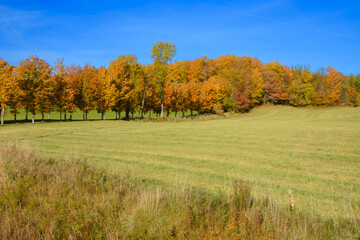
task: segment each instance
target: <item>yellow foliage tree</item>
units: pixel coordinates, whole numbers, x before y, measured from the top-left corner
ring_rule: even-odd
[[[0,102],[1,120],[1,124],[2,126],[4,122],[5,108],[7,104],[10,99],[10,90],[13,83],[13,76],[12,74],[13,70],[13,66],[10,65],[5,61],[1,58],[0,59]]]
[[[100,112],[102,116],[102,120],[105,120],[105,113],[111,109],[114,106],[115,102],[115,92],[116,90],[115,85],[111,84],[111,79],[107,77],[107,71],[105,67],[100,67],[97,72],[97,76],[91,81],[93,81],[92,85],[94,93],[94,99],[98,112]]]
[[[260,104],[263,98],[264,88],[265,87],[261,72],[260,71],[259,69],[255,69],[252,74],[252,76],[250,84],[250,93],[249,95],[251,103],[251,106],[254,106]]]
[[[328,89],[328,96],[327,94],[328,103],[331,105],[337,103],[340,97],[341,89],[341,74],[330,66],[326,69],[329,73],[326,78]]]

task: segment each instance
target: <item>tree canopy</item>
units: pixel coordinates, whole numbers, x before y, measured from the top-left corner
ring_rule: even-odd
[[[292,67],[284,66],[278,62],[262,63],[259,59],[250,57],[240,57],[233,55],[220,56],[214,59],[204,56],[194,60],[177,61],[173,62],[176,52],[176,45],[166,42],[158,42],[153,45],[151,56],[154,61],[148,65],[141,65],[134,55],[121,56],[110,62],[109,67],[96,68],[88,64],[81,66],[65,66],[62,59],[58,59],[53,66],[37,56],[32,56],[20,61],[19,66],[11,66],[0,57],[0,104],[2,120],[4,115],[10,113],[14,115],[14,121],[20,109],[33,114],[32,122],[36,113],[46,114],[55,111],[60,112],[60,119],[67,119],[66,114],[72,114],[77,108],[84,112],[84,119],[87,119],[87,112],[96,109],[105,120],[105,113],[111,110],[115,111],[117,118],[121,119],[121,112],[125,112],[125,118],[129,119],[131,113],[140,112],[142,118],[148,111],[163,117],[171,112],[177,113],[194,112],[198,114],[206,113],[243,112],[262,104],[280,104],[300,107],[311,106],[332,106],[337,105],[360,106],[360,75],[345,75],[330,66],[315,72],[310,71],[309,67],[300,65]]]

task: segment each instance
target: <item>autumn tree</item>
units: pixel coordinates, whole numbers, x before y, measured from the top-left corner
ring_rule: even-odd
[[[70,113],[70,115],[69,119],[72,120],[72,115],[76,110],[77,104],[81,102],[82,94],[81,85],[82,87],[81,72],[81,67],[72,65],[66,67],[66,73],[64,77],[64,79],[65,83],[68,88],[68,96],[66,108],[66,111]]]
[[[174,112],[176,118],[179,111],[183,112],[183,116],[185,111],[187,111],[189,106],[189,102],[187,96],[188,96],[187,92],[186,87],[189,81],[189,75],[191,62],[187,60],[185,61],[181,61],[173,63],[169,66],[169,72],[167,78],[168,82],[165,91],[165,105],[167,110],[170,111],[170,110]]]
[[[320,68],[319,70],[313,73],[313,85],[315,90],[315,94],[313,102],[314,105],[319,105],[317,106],[323,105],[327,105],[328,103],[326,94],[327,90],[326,71],[326,69],[324,68]]]
[[[202,108],[201,103],[201,87],[202,87],[201,83],[198,82],[194,80],[190,80],[186,86],[186,96],[188,104],[188,109],[190,109],[191,115],[192,117],[193,115],[193,111],[195,110],[199,110]]]
[[[189,81],[189,75],[191,63],[189,60],[184,60],[186,61],[178,61],[171,64],[170,64],[168,73],[167,77],[168,81],[173,82],[181,83],[185,83]]]
[[[69,81],[67,81],[66,76],[67,73],[65,65],[63,63],[63,59],[57,59],[54,69],[54,73],[51,79],[51,83],[50,83],[52,95],[51,93],[51,99],[53,103],[54,107],[55,110],[59,112],[60,116],[60,121],[62,121],[62,115],[64,112],[65,116],[65,121],[66,119],[66,111],[69,110],[71,111],[71,106],[74,99],[74,91],[71,89]]]
[[[249,91],[250,91],[249,96],[251,103],[251,105],[252,107],[261,103],[263,99],[264,89],[265,86],[264,83],[261,72],[259,69],[255,69],[252,73],[252,76],[250,84]]]
[[[264,80],[265,85],[264,92],[264,101],[263,99],[264,104],[268,103],[269,102],[273,104],[276,103],[286,100],[282,90],[284,77],[285,75],[285,71],[283,66],[277,62],[273,62],[265,65],[265,66],[262,70],[262,76]]]
[[[349,74],[351,75],[347,76],[349,86],[353,88],[355,88],[355,90],[360,90],[360,76],[359,74],[359,78],[355,77],[353,74]]]
[[[14,122],[16,123],[17,118],[17,114],[19,114],[19,111],[22,107],[22,103],[21,99],[22,93],[19,87],[19,83],[14,78],[10,85],[9,92],[8,91],[9,96],[7,104],[10,108],[11,115],[12,113],[14,117]],[[16,70],[14,70],[13,74],[14,76],[14,74]]]
[[[42,119],[43,122],[45,113],[49,113],[52,109],[53,108],[52,101],[52,93],[51,89],[50,82],[51,77],[50,76],[43,81],[42,81],[38,91],[37,93],[36,104],[37,112],[41,113]]]
[[[359,77],[358,79],[352,74],[348,76],[346,76],[346,89],[349,96],[349,100],[353,106],[360,106],[360,75],[358,75]]]
[[[197,80],[195,81],[201,82],[206,81],[211,75],[211,67],[208,58],[205,56],[204,56],[192,61],[191,61],[190,65],[188,78],[192,80]]]
[[[176,97],[177,99],[176,89],[173,83],[168,82],[165,84],[164,105],[164,109],[167,116],[168,118],[173,106],[175,107],[175,111],[177,112],[176,107]]]
[[[289,86],[289,103],[295,106],[302,106],[300,107],[311,105],[313,102],[315,95],[315,89],[312,82],[313,82],[313,76],[309,69],[298,66],[293,69],[293,75],[295,79],[295,81],[293,81],[291,86]]]
[[[126,102],[125,107],[126,120],[127,119],[129,119],[129,113],[133,114],[141,109],[138,106],[140,102],[139,101],[138,94],[136,90],[136,84],[140,81],[141,81],[143,77],[147,77],[148,76],[144,75],[143,69],[139,63],[137,62],[137,58],[135,57],[134,61],[131,62],[130,67],[130,76],[129,74],[130,80],[130,84],[129,86],[131,90],[128,95],[129,97]]]
[[[10,65],[5,61],[1,58],[0,59],[0,103],[1,121],[1,125],[3,125],[4,121],[5,109],[11,96],[10,95],[10,90],[13,84],[13,66]]]
[[[255,69],[260,69],[263,65],[258,59],[249,57],[238,57],[234,55],[229,55],[227,56],[222,56],[215,59],[215,64],[216,74],[220,76],[227,81],[227,83],[231,90],[231,97],[227,98],[223,106],[227,109],[232,109],[232,111],[240,111],[247,110],[250,106],[250,94],[256,95],[260,93],[255,91],[258,91],[257,87],[262,87],[259,84],[263,78],[262,76],[255,78],[258,82],[253,84],[252,80]],[[256,103],[258,101],[254,98]]]
[[[171,62],[175,55],[176,51],[176,45],[168,42],[158,42],[154,44],[153,44],[151,57],[153,58],[154,62],[155,69],[154,73],[156,81],[156,83],[160,91],[161,109],[160,117],[163,117],[164,109],[164,99],[165,89],[166,79],[168,71],[168,64]]]
[[[224,100],[229,97],[230,97],[231,93],[231,90],[229,85],[226,80],[221,77],[221,76],[216,75],[209,77],[208,81],[204,82],[202,85],[200,96],[201,98],[201,110],[205,112],[209,112],[209,113],[214,111],[215,107],[217,107],[217,110],[223,111],[225,107],[224,104]]]
[[[161,111],[161,101],[160,97],[159,90],[155,84],[153,84],[148,90],[147,92],[146,103],[144,107],[144,113],[149,113],[149,118],[151,119],[152,117],[151,115],[153,111],[154,112],[158,115]]]
[[[85,64],[83,68],[82,69],[78,68],[76,75],[78,75],[74,80],[73,84],[74,84],[75,89],[74,98],[74,102],[79,109],[83,112],[83,120],[87,120],[88,113],[92,110],[93,110],[95,106],[94,95],[94,87],[92,86],[93,80],[96,76],[96,68],[95,68],[88,64]]]
[[[50,78],[51,68],[49,64],[35,55],[28,58],[20,62],[16,70],[17,75],[16,76],[17,80],[19,83],[19,87],[22,93],[22,97],[23,105],[27,111],[29,111],[33,114],[32,119],[32,123],[34,123],[36,111],[43,113],[49,110],[50,107],[49,102],[48,87],[48,83]]]
[[[139,73],[135,87],[139,97],[141,104],[141,109],[140,118],[143,118],[144,116],[146,102],[149,89],[152,87],[153,83],[152,73],[153,69],[153,65],[148,65],[146,66],[140,66]]]
[[[107,72],[108,81],[112,84],[115,90],[115,103],[112,109],[116,112],[117,118],[121,119],[121,111],[125,110],[127,119],[129,118],[129,114],[132,106],[132,102],[135,97],[135,87],[134,85],[136,80],[139,76],[141,71],[136,57],[132,55],[126,56],[119,56],[115,61],[111,61]]]
[[[99,113],[101,113],[102,119],[103,120],[105,120],[105,113],[111,109],[114,106],[115,102],[115,90],[116,92],[115,86],[111,83],[111,79],[107,77],[107,71],[105,67],[100,67],[97,72],[97,74],[95,78],[93,78],[92,86],[93,88],[95,105]]]
[[[358,74],[355,78],[353,82],[352,83],[357,90],[358,91],[360,91],[360,74]]]
[[[330,66],[326,69],[329,73],[326,78],[326,80],[328,88],[327,100],[330,105],[334,104],[338,102],[340,96],[341,86],[341,74]]]

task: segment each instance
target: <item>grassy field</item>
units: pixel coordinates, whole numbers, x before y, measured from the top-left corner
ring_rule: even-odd
[[[8,124],[0,127],[0,140],[2,144],[12,141],[23,143],[33,146],[47,156],[66,157],[87,157],[90,163],[110,170],[115,173],[126,174],[166,187],[184,184],[200,186],[210,192],[220,188],[227,192],[231,192],[231,184],[235,178],[242,179],[252,187],[253,194],[258,198],[268,195],[279,204],[285,206],[289,204],[289,190],[294,195],[296,208],[306,212],[313,212],[327,218],[344,217],[354,218],[360,215],[360,108],[349,108],[345,107],[316,109],[315,108],[303,109],[280,106],[257,108],[250,113],[237,117],[205,121],[166,122],[108,121],[84,121],[16,124]]]
[[[0,149],[0,228],[0,239],[127,239],[194,239],[213,240],[217,239],[248,240],[256,239],[261,240],[282,239],[286,240],[360,239],[360,221],[355,219],[323,219],[317,216],[305,214],[295,208],[281,208],[269,198],[255,199],[251,194],[251,188],[240,180],[234,180],[232,194],[227,194],[222,191],[212,192],[204,191],[196,187],[185,186],[170,189],[148,184],[138,180],[126,177],[93,167],[81,159],[66,160],[62,159],[45,158],[30,148],[7,145]]]

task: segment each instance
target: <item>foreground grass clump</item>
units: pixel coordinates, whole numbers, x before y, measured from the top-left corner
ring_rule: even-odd
[[[232,195],[226,195],[220,192],[211,194],[192,188],[179,188],[166,191],[149,186],[145,187],[141,182],[120,177],[92,167],[83,160],[61,161],[42,157],[28,149],[21,149],[11,146],[6,146],[0,151],[0,239],[150,239],[304,239],[359,238],[358,222],[342,221],[324,221],[317,217],[309,217],[298,212],[294,206],[288,209],[280,209],[268,198],[257,200],[251,196],[250,188],[241,181],[235,181]]]

